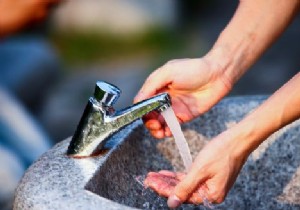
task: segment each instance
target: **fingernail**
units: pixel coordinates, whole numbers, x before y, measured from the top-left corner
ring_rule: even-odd
[[[175,195],[171,195],[168,199],[167,204],[169,208],[176,208],[180,206],[181,204],[181,202],[179,198]]]

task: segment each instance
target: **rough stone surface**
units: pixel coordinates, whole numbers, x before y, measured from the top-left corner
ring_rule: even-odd
[[[152,170],[169,169],[179,170],[183,167],[181,161],[176,151],[172,138],[161,141],[154,140],[138,121],[115,135],[111,141],[118,145],[102,157],[82,159],[71,159],[65,156],[65,152],[70,140],[61,142],[42,156],[36,163],[32,165],[24,176],[16,192],[14,205],[14,209],[130,209],[134,208],[147,209],[166,209],[165,199],[159,197],[149,189],[145,189],[138,183],[137,178]],[[235,184],[223,204],[214,206],[218,209],[300,209],[300,167],[300,146],[299,142],[300,132],[300,121],[297,121],[274,134],[255,151],[251,155],[242,170]],[[265,97],[239,97],[225,99],[206,114],[190,123],[184,125],[183,129],[194,156],[210,139],[240,120],[263,101]],[[206,209],[202,206],[182,205],[182,209]]]

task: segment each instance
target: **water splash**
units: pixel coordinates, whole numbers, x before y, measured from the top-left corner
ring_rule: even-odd
[[[145,186],[144,181],[146,177],[145,175],[140,175],[136,176],[133,176],[133,177],[136,181],[142,188],[141,196],[142,196],[144,201],[145,201],[142,205],[143,209],[152,210],[162,209],[166,209],[167,207],[166,203],[166,199],[159,196],[152,190],[146,185]]]
[[[198,194],[202,201],[204,206],[210,209],[215,209],[214,205],[211,203],[207,197],[206,192],[203,190],[202,185],[197,191]]]
[[[133,176],[133,177],[138,183],[139,184],[144,187],[148,188],[148,186],[145,186],[144,181],[146,177],[145,175],[140,175],[136,176]]]
[[[149,188],[147,187],[149,186],[145,185],[144,181],[146,177],[145,175],[140,175],[138,176],[133,176],[133,177],[142,188],[142,190],[141,194],[143,197],[146,196],[147,192],[145,191]]]

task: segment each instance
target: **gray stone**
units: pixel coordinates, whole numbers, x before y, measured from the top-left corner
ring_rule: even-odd
[[[136,181],[137,177],[145,175],[150,171],[165,169],[178,170],[182,169],[182,163],[175,149],[174,141],[171,137],[163,141],[158,141],[152,138],[139,120],[116,134],[110,140],[117,145],[107,153],[97,157],[81,159],[69,159],[65,154],[70,139],[63,141],[47,152],[29,168],[17,189],[15,196],[14,209],[130,209],[137,208],[150,209],[167,209],[165,199],[159,197],[149,189],[145,189]],[[300,161],[300,146],[299,142],[300,130],[300,121],[296,121],[274,134],[257,149],[252,154],[247,161],[234,185],[223,204],[216,206],[216,209],[300,209],[299,169]],[[184,133],[192,150],[193,156],[212,138],[243,118],[263,101],[265,97],[254,96],[256,97],[238,97],[225,99],[206,114],[183,126]],[[206,209],[202,206],[182,205],[181,209]]]

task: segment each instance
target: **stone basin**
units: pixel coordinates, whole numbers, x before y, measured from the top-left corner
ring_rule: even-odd
[[[159,197],[149,189],[145,189],[138,183],[137,178],[146,174],[150,171],[157,171],[163,169],[182,170],[183,166],[172,138],[159,141],[151,137],[140,121],[137,121],[111,137],[110,142],[114,146],[111,150],[101,156],[81,159],[72,159],[65,155],[70,138],[59,143],[43,155],[29,168],[19,184],[15,194],[14,209],[93,209],[167,209],[166,200]],[[296,121],[275,133],[256,150],[251,154],[224,203],[216,205],[216,209],[300,209],[300,121]],[[183,125],[183,130],[194,157],[209,140],[218,134],[236,123],[261,103],[267,97],[261,96],[227,98],[222,101],[209,112],[189,123]],[[206,209],[202,206],[183,205],[180,209]]]

